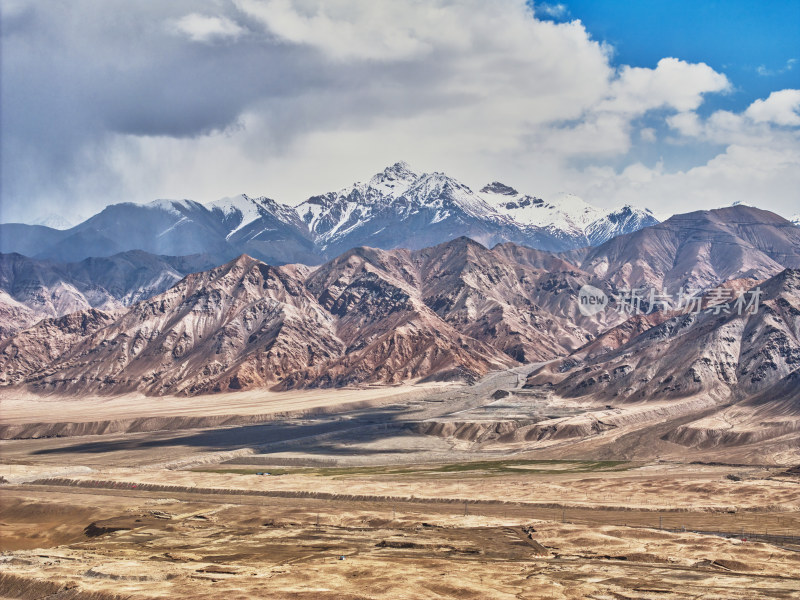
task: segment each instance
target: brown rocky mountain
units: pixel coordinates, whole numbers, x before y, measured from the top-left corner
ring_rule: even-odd
[[[98,311],[79,312],[60,319],[48,319],[0,344],[0,369],[8,382],[29,381],[37,390],[96,391],[123,391],[139,389],[152,393],[171,392],[196,393],[274,384],[290,373],[319,364],[341,352],[341,344],[334,334],[332,319],[319,306],[303,285],[307,267],[272,267],[245,256],[220,267],[188,276],[166,292],[134,305],[116,318]],[[42,338],[58,341],[48,354],[30,352]],[[102,327],[78,330],[71,321],[106,319]]]
[[[581,317],[575,301],[578,290],[586,283],[599,283],[596,279],[566,263],[551,259],[543,262],[541,267],[533,266],[547,254],[511,244],[500,245],[489,251],[464,237],[456,243],[422,250],[412,254],[412,259],[425,276],[421,290],[424,302],[442,318],[460,331],[485,342],[524,363],[547,360],[560,355],[568,348],[580,345],[608,326],[610,322]],[[618,321],[617,315],[608,314],[612,324]]]
[[[639,403],[644,416],[649,408],[660,419],[647,425],[657,437],[650,440],[655,445],[705,449],[738,447],[746,460],[760,460],[767,452],[772,456],[791,456],[796,451],[800,429],[800,270],[787,269],[757,286],[763,293],[756,313],[739,315],[737,310],[725,313],[716,297],[715,289],[709,292],[702,312],[695,314],[665,313],[634,317],[605,333],[571,355],[545,365],[531,373],[525,385],[533,392],[573,399],[590,406],[599,404],[611,408],[623,403]],[[617,417],[613,410],[589,423],[599,431],[605,428],[623,427],[631,423]]]
[[[300,372],[293,380],[286,382],[287,387],[297,385],[329,386],[363,382],[395,382],[422,377],[466,378],[514,364],[514,360],[477,339],[458,331],[427,306],[419,292],[419,272],[407,251],[385,251],[367,248],[359,248],[348,252],[316,270],[305,284],[324,309],[336,319],[336,333],[346,346],[344,352],[327,366],[324,373],[315,377]],[[442,245],[447,247],[462,240]]]
[[[598,247],[564,253],[563,257],[584,270],[621,287],[654,287],[674,293],[680,288],[706,289],[732,279],[750,278],[763,281],[786,268],[800,268],[800,230],[789,221],[771,212],[744,205],[737,205],[719,209],[676,215],[660,224],[614,238]]]
[[[796,380],[800,364],[800,270],[786,269],[744,295],[750,300],[755,289],[760,289],[761,295],[757,309],[738,311],[733,302],[707,305],[699,312],[638,316],[608,331],[571,355],[544,366],[532,373],[527,382],[528,387],[550,385],[558,396],[606,401],[635,401],[667,399],[702,395],[719,400],[736,402],[770,396],[768,390],[782,388]],[[800,404],[795,402],[792,409],[800,415]]]
[[[21,330],[28,328],[39,320],[42,317],[23,303],[19,302],[4,290],[0,290],[0,339],[7,337]]]
[[[60,319],[47,319],[0,344],[0,370],[6,384],[26,384],[36,390],[121,392],[137,389],[152,393],[195,393],[249,387],[337,386],[361,383],[389,383],[418,378],[471,379],[493,369],[562,355],[585,343],[604,324],[574,322],[574,294],[593,278],[559,259],[509,244],[490,250],[464,237],[442,245],[417,251],[356,248],[316,269],[299,266],[272,267],[245,256],[210,271],[189,275],[167,291],[119,312],[81,311]]]

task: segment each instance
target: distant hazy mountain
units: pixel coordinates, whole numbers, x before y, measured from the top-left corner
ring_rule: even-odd
[[[0,253],[17,253],[31,257],[36,256],[52,247],[69,235],[68,231],[63,231],[44,226],[15,223],[0,224]]]
[[[78,262],[88,257],[104,257],[130,250],[142,250],[154,254],[175,256],[204,254],[215,257],[218,264],[248,251],[267,261],[280,264],[297,261],[313,264],[320,262],[309,233],[294,211],[267,198],[250,198],[243,195],[207,206],[193,201],[159,200],[143,205],[128,203],[110,205],[101,212],[73,228],[63,231],[45,227],[19,224],[0,224],[0,250],[5,253],[15,252],[36,258]]]
[[[111,311],[119,309],[167,290],[188,273],[208,268],[214,264],[211,259],[202,255],[183,257],[157,256],[140,251],[131,251],[108,257],[89,258],[75,263],[61,263],[53,261],[31,259],[18,254],[0,254],[0,311],[7,313],[0,331],[0,337],[26,327],[45,317],[59,317],[77,311],[95,308]]]
[[[800,214],[796,214],[798,215],[794,215],[791,219],[792,223],[797,226],[800,226]]]
[[[54,213],[50,213],[35,220],[32,224],[48,227],[53,229],[62,230],[70,229],[75,223],[69,220],[62,215]]]

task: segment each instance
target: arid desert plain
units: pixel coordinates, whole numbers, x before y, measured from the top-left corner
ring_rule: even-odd
[[[554,400],[521,387],[531,366],[491,373],[475,385],[439,384],[275,393],[254,391],[193,398],[69,398],[9,395],[2,397],[2,483],[0,595],[5,598],[544,598],[800,598],[800,477],[796,447],[791,442],[727,447],[724,465],[718,450],[691,450],[663,439],[662,431],[699,419],[703,406],[587,406]],[[598,421],[619,424],[609,428],[585,426]]]

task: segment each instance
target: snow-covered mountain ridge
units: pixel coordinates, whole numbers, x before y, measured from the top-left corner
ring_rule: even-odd
[[[480,222],[484,228],[505,230],[488,236],[494,241],[519,241],[535,247],[549,249],[569,249],[599,244],[621,233],[628,233],[659,222],[649,211],[628,206],[609,211],[601,210],[570,194],[562,194],[549,201],[530,195],[522,194],[513,188],[497,181],[488,184],[477,193],[459,181],[439,172],[417,174],[406,162],[398,162],[375,175],[366,183],[357,182],[338,191],[312,197],[296,206],[296,210],[320,247],[342,249],[349,239],[366,233],[365,243],[369,246],[372,236],[380,237],[389,225],[414,221],[417,228],[435,227],[444,228],[448,224],[458,224],[465,228],[459,235],[470,235],[469,226]],[[431,217],[427,223],[421,222],[419,217],[423,212]],[[376,222],[381,222],[382,228],[373,227]]]
[[[123,203],[110,205],[97,214],[75,226],[61,230],[18,224],[1,225],[0,252],[16,252],[33,258],[78,261],[88,257],[101,257],[138,249],[161,255],[180,256],[203,254],[222,262],[245,253],[271,264],[294,262],[315,264],[359,246],[418,249],[466,236],[490,248],[506,241],[554,253],[596,245],[622,233],[628,233],[658,222],[648,211],[629,207],[607,212],[592,206],[574,195],[562,194],[548,200],[525,194],[496,181],[476,192],[461,182],[441,172],[417,173],[405,162],[397,162],[365,181],[309,198],[293,207],[263,196],[257,198],[242,194],[203,204],[190,200],[156,200],[147,204]]]
[[[576,195],[563,193],[548,201],[538,197],[519,193],[516,189],[496,181],[487,185],[480,190],[481,196],[499,212],[508,216],[522,224],[555,228],[575,237],[586,236],[587,245],[595,246],[623,233],[628,233],[656,224],[660,221],[648,210],[626,205],[620,208],[605,211],[589,204]]]

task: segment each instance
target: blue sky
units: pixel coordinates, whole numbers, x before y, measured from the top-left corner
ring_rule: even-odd
[[[186,198],[206,202],[244,192],[296,205],[312,195],[337,190],[404,159],[418,172],[443,171],[477,190],[496,179],[527,193],[551,199],[566,191],[604,209],[632,203],[663,215],[746,202],[790,216],[800,211],[800,0],[696,1],[552,0],[531,4],[525,0],[173,0],[169,2],[4,0],[0,5],[0,222],[34,220],[54,211],[70,219],[90,215],[112,202]]]
[[[614,61],[619,64],[653,68],[662,57],[671,56],[690,62],[704,62],[729,77],[734,88],[729,94],[713,96],[703,105],[702,112],[708,113],[716,109],[743,110],[756,99],[766,97],[773,89],[800,88],[800,0],[564,0],[550,3],[536,3],[543,7],[539,16],[558,22],[579,19],[594,38],[608,43],[614,47]]]
[[[580,20],[591,36],[613,48],[612,64],[652,68],[665,56],[673,57],[692,63],[705,63],[729,79],[732,87],[724,93],[710,94],[696,112],[706,117],[719,110],[741,112],[757,99],[768,97],[775,90],[800,88],[800,0],[698,0],[564,0],[551,2],[529,2],[540,18],[558,23]],[[648,166],[661,164],[672,170],[687,169],[704,160],[709,160],[724,149],[724,144],[698,141],[691,145],[671,146],[646,144],[634,142],[629,152],[605,159],[603,163],[620,169],[633,158]],[[662,135],[665,131],[662,116],[650,114],[643,119]]]

